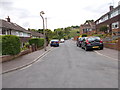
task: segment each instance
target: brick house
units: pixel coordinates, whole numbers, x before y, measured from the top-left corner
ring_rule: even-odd
[[[95,21],[96,27],[96,29],[97,33],[101,33],[99,31],[100,27],[105,26],[109,27],[108,28],[107,32],[112,34],[113,35],[120,35],[120,5],[119,5],[115,8],[112,6],[108,7],[110,8],[110,11],[103,15],[98,19]]]
[[[94,33],[95,33],[95,25],[94,20],[87,20],[85,23],[80,25],[80,34],[86,34],[90,35]]]

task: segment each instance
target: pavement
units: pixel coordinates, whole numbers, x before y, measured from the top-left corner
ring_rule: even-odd
[[[118,50],[110,49],[108,48],[104,48],[104,50],[96,50],[94,51],[100,55],[110,58],[115,59],[113,60],[118,60],[118,57],[120,53],[118,53]]]
[[[43,49],[30,53],[19,57],[14,59],[10,61],[4,62],[2,64],[2,74],[6,73],[19,69],[27,66],[35,62],[41,57],[52,49],[50,46],[48,46],[46,47],[47,51],[46,51]]]
[[[44,51],[44,49],[33,52],[29,54],[24,55],[14,59],[14,60],[9,61],[2,63],[2,74],[10,72],[15,70],[20,69],[29,65],[35,62],[41,57],[52,49],[49,45],[47,48],[46,46],[47,50],[48,51]],[[103,56],[114,59],[114,60],[118,60],[118,51],[113,49],[104,48],[104,50],[95,50],[96,53]],[[73,42],[74,44],[74,41]]]

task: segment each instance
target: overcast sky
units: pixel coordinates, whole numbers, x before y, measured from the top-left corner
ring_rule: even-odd
[[[37,29],[41,28],[42,30],[42,20],[40,16],[40,11],[44,11],[45,13],[45,15],[42,15],[46,18],[47,16],[47,18],[48,26],[47,24],[48,29],[53,29],[51,30],[58,28],[62,28],[74,25],[78,25],[82,24],[87,20],[91,20],[91,19],[95,20],[99,18],[99,17],[103,15],[107,12],[109,11],[109,7],[110,5],[114,5],[114,7],[118,6],[118,4],[119,0],[0,0],[0,19],[4,19],[8,16],[10,16],[11,20],[11,22],[17,23],[19,25],[27,29],[30,28]]]

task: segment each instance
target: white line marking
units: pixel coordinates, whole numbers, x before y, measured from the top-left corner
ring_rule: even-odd
[[[102,54],[96,51],[93,51],[100,55],[105,57],[115,60],[119,60],[114,58],[113,58]]]
[[[40,56],[34,60],[32,61],[34,62],[29,65],[25,67],[20,69],[21,70],[27,69],[28,68],[34,64],[38,62],[42,62],[42,60],[41,59],[47,55],[52,49],[53,51],[53,49],[52,47],[49,51],[44,53]]]
[[[31,66],[33,66],[31,65],[33,64],[29,65],[20,69],[21,70],[23,70]]]

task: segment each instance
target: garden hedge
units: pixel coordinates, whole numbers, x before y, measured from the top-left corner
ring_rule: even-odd
[[[19,53],[20,53],[20,44],[21,46],[20,40],[18,36],[10,35],[5,35],[3,36],[2,37],[2,55],[15,55]]]
[[[44,38],[33,38],[29,40],[29,44],[32,45],[34,45],[38,47],[38,48],[43,46],[44,44]]]
[[[87,34],[82,34],[82,37],[87,37]]]

